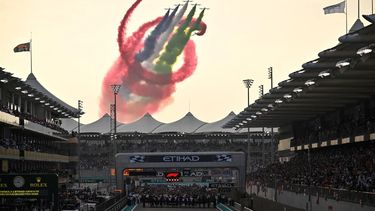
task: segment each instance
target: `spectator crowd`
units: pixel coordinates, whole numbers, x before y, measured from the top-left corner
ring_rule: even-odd
[[[278,186],[287,187],[293,185],[307,186],[310,184],[314,187],[319,187],[370,192],[375,192],[375,143],[363,143],[361,144],[349,144],[341,146],[312,150],[310,153],[310,163],[308,152],[304,151],[299,153],[293,158],[289,162],[272,164],[248,175],[248,179],[254,182],[274,187],[276,177]]]
[[[343,109],[324,115],[315,118],[309,121],[304,122],[294,125],[294,136],[293,145],[302,145],[316,142],[320,142],[339,138],[343,138],[351,136],[362,135],[367,132],[368,133],[375,132],[375,99],[370,102],[365,102],[355,106]]]
[[[61,120],[57,119],[48,121],[47,120],[38,118],[28,113],[17,111],[19,110],[13,110],[8,107],[1,104],[0,107],[0,111],[2,111],[27,120],[49,128],[57,131],[61,133],[66,135],[70,133],[69,132],[62,128],[61,125],[62,124]]]
[[[223,202],[224,199],[228,202],[227,198],[218,194],[217,189],[212,189],[207,187],[203,187],[196,185],[185,186],[179,185],[167,185],[159,184],[157,185],[149,185],[142,187],[137,187],[133,194],[131,193],[128,200],[129,204],[142,204],[143,207],[180,207],[191,208],[198,207],[205,208],[216,207],[217,202]]]
[[[14,149],[23,151],[27,151],[47,153],[54,154],[69,155],[70,153],[69,149],[65,147],[63,147],[63,143],[61,143],[52,139],[40,137],[34,137],[30,135],[25,135],[25,136],[18,134],[13,135],[13,134],[8,138],[0,138],[0,147],[2,147],[6,149]]]

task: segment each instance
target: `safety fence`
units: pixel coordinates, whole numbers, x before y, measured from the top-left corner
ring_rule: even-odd
[[[126,205],[127,201],[127,199],[124,194],[119,194],[114,197],[96,206],[95,210],[98,211],[118,211],[122,209]]]
[[[280,184],[280,182],[277,186],[277,192],[275,197],[277,198],[280,193],[284,191],[288,191],[293,192],[298,194],[302,194],[314,196],[318,198],[325,199],[325,200],[330,199],[337,201],[341,201],[348,202],[356,204],[371,206],[375,206],[375,192],[368,192],[352,190],[332,188],[326,187],[320,187],[304,185],[288,184]],[[252,185],[251,193],[258,193],[266,188],[266,187],[275,189],[275,184],[271,182],[270,183],[264,184]]]
[[[286,211],[284,210],[291,211],[305,211],[302,209],[296,208],[267,199],[253,195],[252,196],[244,198],[238,199],[238,202],[235,202],[234,207],[233,205],[233,210],[240,211]]]

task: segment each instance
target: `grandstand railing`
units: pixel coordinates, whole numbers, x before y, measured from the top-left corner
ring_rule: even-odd
[[[0,147],[0,158],[11,159],[19,159],[19,150],[17,149],[12,149],[10,148],[8,149],[1,146]]]
[[[58,162],[68,163],[69,161],[69,156],[62,155],[56,154],[45,153],[29,151],[25,151],[24,154],[24,159],[27,160],[43,161]]]
[[[52,136],[59,138],[61,138],[61,134],[65,135],[69,134],[68,132],[59,125],[55,123],[50,122],[43,120],[39,120],[29,114],[25,113],[20,113],[19,111],[8,109],[10,108],[6,107],[0,105],[0,122],[3,122],[11,125],[18,126],[23,126],[27,129],[35,131],[44,134]]]
[[[332,199],[338,201],[343,201],[358,204],[364,205],[375,206],[375,193],[373,192],[358,191],[354,190],[341,189],[325,187],[320,187],[310,186],[310,195],[318,197],[322,199]],[[288,185],[278,186],[278,192],[281,190],[294,192],[295,193],[299,193],[309,195],[309,185],[304,185],[290,184]],[[269,188],[275,188],[275,183],[268,183],[266,186]],[[264,187],[261,184],[260,187]]]
[[[375,206],[375,193],[361,191],[342,189],[323,187],[316,187],[312,186],[310,189],[311,193],[311,195],[315,196],[319,196],[319,198],[326,198],[333,199],[337,201],[344,201],[353,203],[366,205]],[[308,185],[288,185],[286,189],[287,190],[298,193],[303,193],[307,194],[309,193],[309,189]]]
[[[24,122],[24,128],[29,130],[33,131],[50,136],[61,139],[62,140],[66,140],[61,137],[54,134],[58,134],[61,133],[56,130],[50,128],[46,126],[36,123],[33,122],[25,119]]]
[[[1,111],[0,112],[0,122],[3,122],[11,125],[18,126],[19,126],[19,118],[15,116],[5,112]]]
[[[77,156],[73,156],[72,159],[70,156],[55,154],[45,153],[30,151],[23,151],[23,155],[21,158],[20,154],[20,150],[16,149],[8,148],[8,149],[1,146],[0,147],[0,158],[5,159],[14,159],[19,160],[21,159],[39,161],[44,161],[57,162],[68,163],[71,161],[78,161],[78,160]]]

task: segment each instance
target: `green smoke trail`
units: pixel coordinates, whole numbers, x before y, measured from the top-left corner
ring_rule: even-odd
[[[191,10],[188,15],[186,19],[180,27],[178,28],[176,33],[172,37],[166,46],[165,50],[156,63],[154,70],[159,73],[164,74],[171,73],[173,64],[176,62],[177,58],[183,51],[192,34],[193,31],[200,29],[200,24],[204,14],[204,10],[203,9],[198,18],[191,27],[189,27],[191,23],[196,10],[196,4]]]
[[[196,30],[200,30],[200,24],[204,15],[204,13],[205,9],[203,9],[199,15],[199,16],[193,25],[193,27],[191,27],[189,33],[191,33]]]

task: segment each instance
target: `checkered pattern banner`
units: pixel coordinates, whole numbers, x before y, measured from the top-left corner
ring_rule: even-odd
[[[223,154],[221,155],[216,155],[218,163],[219,162],[230,162],[232,161],[232,157],[231,155]]]
[[[146,156],[140,155],[133,155],[135,156],[130,156],[130,163],[141,163],[146,162],[144,161],[145,157]]]

